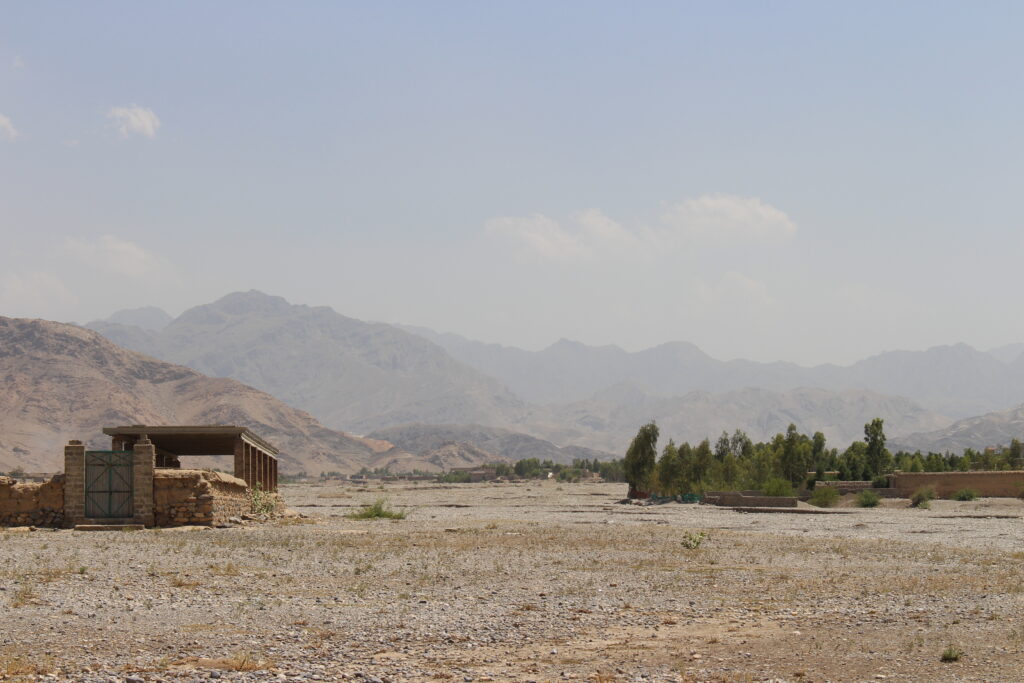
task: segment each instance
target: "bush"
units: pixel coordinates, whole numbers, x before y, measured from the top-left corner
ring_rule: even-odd
[[[890,484],[890,480],[888,475],[881,475],[874,478],[872,482],[872,488],[889,488]]]
[[[940,658],[941,662],[955,662],[960,660],[964,653],[957,647],[950,645],[943,652]]]
[[[838,501],[840,497],[838,490],[830,486],[824,486],[815,489],[810,496],[809,503],[818,507],[833,507]]]
[[[960,501],[972,501],[977,499],[979,495],[977,491],[970,489],[961,489],[954,494],[954,499]]]
[[[786,497],[793,496],[794,492],[791,483],[787,480],[777,477],[772,477],[767,480],[762,487],[762,493],[766,496],[777,496]]]
[[[407,513],[404,511],[398,511],[392,510],[386,507],[386,501],[383,499],[378,499],[373,504],[367,505],[358,510],[348,514],[346,517],[352,519],[404,519]]]
[[[864,490],[859,493],[856,500],[858,506],[866,508],[871,507],[877,507],[881,499],[878,493],[868,490]]]
[[[934,486],[928,485],[918,489],[912,494],[911,501],[911,505],[914,507],[923,507],[926,509],[931,506],[923,504],[928,503],[936,498],[936,491]]]
[[[685,532],[681,543],[684,548],[693,550],[699,548],[703,542],[708,538],[708,533],[701,531],[703,532]]]
[[[276,502],[273,493],[264,490],[261,483],[257,482],[247,491],[249,500],[251,513],[259,515],[271,515],[276,509]]]

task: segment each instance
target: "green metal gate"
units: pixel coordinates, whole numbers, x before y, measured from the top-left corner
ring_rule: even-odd
[[[86,451],[85,456],[85,517],[90,518],[127,518],[133,516],[132,487],[132,451]]]

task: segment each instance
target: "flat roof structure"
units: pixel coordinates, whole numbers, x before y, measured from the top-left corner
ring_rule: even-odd
[[[234,457],[234,475],[244,480],[252,489],[258,484],[266,491],[276,491],[278,474],[278,449],[245,427],[230,425],[167,425],[163,426],[147,425],[128,425],[113,427],[103,427],[103,433],[112,437],[112,450],[117,451],[131,450],[135,443],[147,437],[155,447],[158,458],[157,467],[179,467],[177,456],[207,456],[230,455]]]

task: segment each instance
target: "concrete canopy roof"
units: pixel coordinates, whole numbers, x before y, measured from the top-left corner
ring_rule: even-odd
[[[139,437],[143,435],[147,436],[157,449],[178,455],[233,455],[236,443],[240,440],[253,446],[274,457],[279,453],[278,449],[245,427],[229,425],[167,426],[129,425],[114,427],[104,427],[102,431],[108,436]]]

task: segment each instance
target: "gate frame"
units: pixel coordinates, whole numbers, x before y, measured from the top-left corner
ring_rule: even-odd
[[[69,441],[65,448],[65,476],[64,489],[65,523],[68,527],[83,524],[111,525],[116,524],[141,524],[147,526],[154,526],[153,497],[153,481],[156,454],[155,448],[148,438],[143,437],[134,446],[132,452],[131,478],[132,494],[132,516],[115,518],[109,517],[85,517],[86,484],[85,479],[85,447],[80,440]]]

